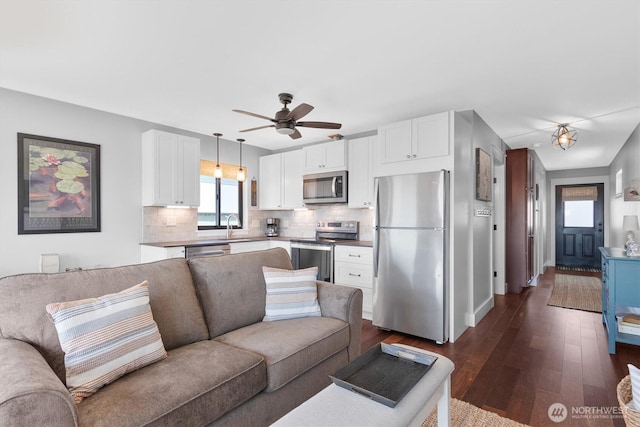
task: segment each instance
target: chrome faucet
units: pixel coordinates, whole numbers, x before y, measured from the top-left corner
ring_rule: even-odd
[[[227,222],[226,226],[227,234],[227,240],[229,240],[231,236],[232,232],[232,230],[230,226],[230,221],[231,217],[235,217],[237,219],[238,227],[241,227],[241,222],[237,214],[233,213],[227,216]]]

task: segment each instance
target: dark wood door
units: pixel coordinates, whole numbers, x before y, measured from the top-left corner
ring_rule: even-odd
[[[591,268],[598,269],[600,265],[600,254],[598,248],[604,244],[604,184],[598,184],[556,186],[556,266]],[[575,188],[577,187],[597,187],[597,198],[593,200],[575,201],[563,201],[562,188]]]

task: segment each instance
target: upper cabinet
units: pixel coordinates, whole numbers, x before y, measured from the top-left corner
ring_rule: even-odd
[[[152,129],[142,134],[142,202],[144,206],[166,206],[171,205],[197,207],[200,203],[200,174],[199,170],[200,156],[200,143],[199,139]]]
[[[303,150],[294,150],[287,152],[274,154],[260,157],[259,184],[259,205],[260,209],[292,209],[304,207],[302,193],[302,172]]]
[[[339,171],[347,169],[347,161],[345,140],[336,140],[330,142],[309,146],[303,147],[304,159],[304,173],[307,174],[323,172]]]
[[[441,159],[451,157],[450,146],[450,131],[449,112],[441,113],[404,121],[378,126],[378,151],[375,162],[376,176],[416,172],[441,169]]]
[[[375,146],[376,136],[372,136],[348,140],[348,170],[349,174],[348,197],[348,206],[351,208],[364,208],[373,206],[373,197],[374,183],[372,166],[374,144]]]

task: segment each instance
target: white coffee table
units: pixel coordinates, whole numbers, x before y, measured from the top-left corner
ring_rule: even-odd
[[[334,384],[330,385],[274,423],[275,427],[334,427],[343,426],[347,427],[400,426],[420,426],[434,407],[438,406],[438,426],[449,426],[450,414],[449,410],[450,400],[450,379],[454,366],[452,361],[441,355],[401,344],[395,345],[437,356],[438,359],[431,368],[411,390],[400,401],[394,408],[389,407]]]

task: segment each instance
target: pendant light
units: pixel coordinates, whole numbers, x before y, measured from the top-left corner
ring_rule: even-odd
[[[237,175],[237,180],[242,183],[245,179],[245,173],[242,166],[242,143],[246,140],[242,139],[236,139],[239,143],[240,164],[239,169]]]
[[[216,133],[212,134],[216,137],[216,165],[214,173],[214,177],[217,178],[222,178],[223,174],[219,161],[219,137],[223,135],[220,133]]]
[[[552,145],[561,149],[566,150],[573,146],[577,141],[577,131],[574,129],[570,129],[567,124],[560,124],[552,136]]]

